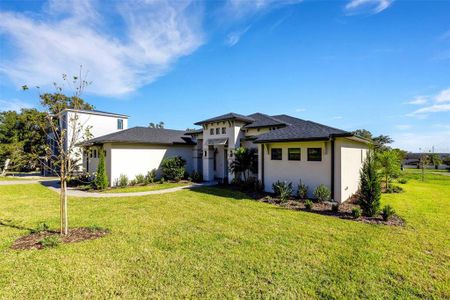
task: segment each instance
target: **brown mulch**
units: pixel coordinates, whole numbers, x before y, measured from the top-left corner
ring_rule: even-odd
[[[305,211],[318,214],[329,216],[366,223],[373,224],[378,224],[394,226],[404,226],[405,224],[403,219],[396,215],[392,216],[389,220],[385,221],[383,219],[380,215],[373,217],[368,217],[362,216],[356,219],[352,215],[352,209],[359,206],[355,203],[354,199],[350,199],[347,201],[339,205],[339,210],[336,212],[332,211],[332,203],[328,202],[318,203],[314,202],[311,210],[306,209],[304,201],[296,200],[290,200],[283,204],[279,199],[268,196],[264,197],[256,200],[263,202],[272,204],[288,209]]]
[[[100,238],[108,234],[110,232],[106,229],[86,228],[74,228],[70,229],[68,235],[64,236],[60,236],[59,232],[53,231],[43,231],[35,233],[32,233],[26,236],[24,236],[16,240],[11,247],[11,249],[17,250],[40,249],[44,248],[40,241],[45,238],[51,236],[58,236],[60,243],[73,243]]]

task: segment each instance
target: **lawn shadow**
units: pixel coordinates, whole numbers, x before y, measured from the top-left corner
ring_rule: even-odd
[[[232,190],[226,187],[217,185],[213,185],[215,186],[192,187],[188,188],[190,190],[197,193],[207,194],[220,197],[231,198],[235,200],[252,200],[252,198],[247,195],[242,191]]]

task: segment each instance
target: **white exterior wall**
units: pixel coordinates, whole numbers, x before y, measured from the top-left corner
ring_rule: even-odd
[[[316,187],[323,184],[331,190],[331,147],[330,142],[319,141],[317,142],[300,142],[278,143],[267,144],[263,147],[264,157],[264,188],[266,192],[273,192],[272,188],[272,184],[279,180],[282,181],[292,182],[295,193],[300,180],[309,187],[308,192],[308,197],[312,197]],[[307,161],[307,148],[322,148],[322,161]],[[288,148],[301,148],[301,161],[288,161]],[[271,148],[282,148],[282,160],[271,160]],[[262,166],[260,162],[259,169],[259,178],[261,179]],[[262,151],[260,145],[259,149]]]
[[[338,138],[335,142],[336,163],[335,166],[335,194],[338,202],[344,202],[359,190],[360,173],[361,169],[368,152],[368,145],[350,140],[345,138]]]
[[[110,155],[107,154],[107,167],[110,184],[112,186],[122,173],[127,176],[129,180],[134,179],[136,175],[141,174],[145,175],[149,171],[157,168],[157,177],[161,176],[160,165],[163,159],[172,157],[179,156],[186,160],[186,172],[191,173],[193,169],[192,146],[184,146],[172,145],[170,146],[164,145],[126,144],[111,144],[106,146],[106,148],[110,147]]]

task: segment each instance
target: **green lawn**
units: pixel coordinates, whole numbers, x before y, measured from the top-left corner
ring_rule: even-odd
[[[122,188],[114,188],[103,191],[105,193],[124,193],[139,192],[150,191],[167,189],[176,187],[185,186],[189,185],[190,183],[183,182],[175,183],[167,182],[165,183],[157,183],[149,185],[143,186],[130,186]]]
[[[111,235],[97,240],[63,245],[55,249],[22,251],[9,250],[12,241],[28,232],[0,225],[0,298],[149,298],[340,298],[428,298],[450,298],[450,264],[450,176],[427,174],[425,183],[414,179],[416,174],[409,174],[410,180],[403,186],[406,193],[383,195],[383,204],[391,204],[407,223],[405,228],[366,224],[304,212],[287,210],[268,204],[248,200],[244,195],[215,188],[203,188],[158,195],[118,198],[71,198],[69,205],[71,226],[97,225],[111,229]],[[35,184],[23,186],[0,186],[0,219],[13,219],[17,225],[33,227],[43,220],[55,228],[59,225],[57,195],[42,186]]]
[[[30,180],[30,178],[22,177],[6,176],[0,176],[0,181],[6,181],[23,180]]]

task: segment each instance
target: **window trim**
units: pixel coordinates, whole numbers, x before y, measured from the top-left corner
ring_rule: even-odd
[[[307,148],[307,160],[310,161],[317,162],[321,162],[323,159],[323,155],[322,151],[323,152],[321,147],[309,147],[311,148]],[[311,157],[310,150],[320,150],[320,159],[312,159]]]
[[[301,148],[299,147],[291,147],[293,148],[288,148],[288,161],[301,161]],[[291,158],[291,150],[298,150],[298,159],[295,159]],[[295,154],[297,154],[296,152]]]
[[[214,128],[210,128],[210,135],[214,135]]]
[[[123,119],[117,119],[117,128],[118,130],[122,130],[123,128]]]
[[[220,129],[218,126],[215,130],[216,135],[219,135],[220,133]]]
[[[226,134],[226,127],[222,127],[221,129],[221,133],[224,134]]]
[[[271,160],[276,160],[280,161],[284,159],[282,159],[283,157],[283,153],[282,148],[271,148]],[[280,150],[280,158],[274,158],[274,150]]]

